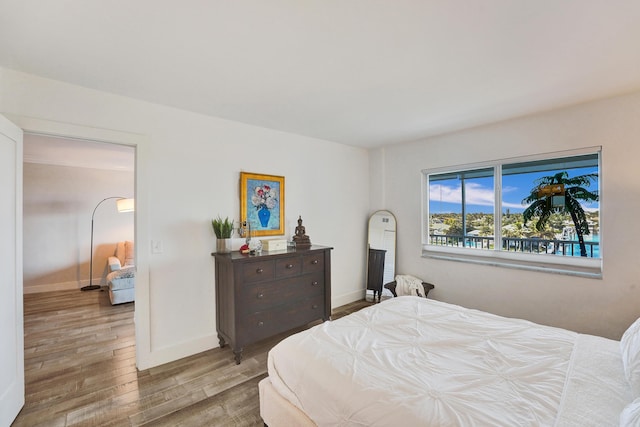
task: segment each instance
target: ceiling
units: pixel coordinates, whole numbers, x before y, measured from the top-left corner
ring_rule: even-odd
[[[99,90],[264,127],[364,147],[415,140],[432,135],[596,99],[640,90],[640,1],[632,0],[392,0],[134,0],[87,1],[83,0],[0,0],[0,66]]]
[[[84,140],[55,137],[26,133],[24,134],[23,159],[25,163],[34,163],[73,167],[78,167],[133,172],[135,167],[135,148],[128,146]]]

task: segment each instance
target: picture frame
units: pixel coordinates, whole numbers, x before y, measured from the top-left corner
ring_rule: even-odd
[[[246,172],[240,172],[240,223],[247,221],[251,228],[252,236],[284,235],[285,229],[285,180],[284,176],[271,175]]]

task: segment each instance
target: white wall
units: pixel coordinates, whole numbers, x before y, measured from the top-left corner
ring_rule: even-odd
[[[210,254],[216,246],[210,220],[217,215],[239,218],[239,171],[245,171],[285,176],[287,229],[292,230],[298,215],[302,215],[307,232],[313,243],[332,246],[333,307],[359,299],[364,295],[364,252],[366,224],[369,209],[368,156],[365,150],[206,116],[75,86],[0,68],[0,111],[14,115],[145,135],[147,143],[138,153],[144,171],[144,195],[135,194],[142,204],[136,213],[137,226],[147,227],[149,240],[162,240],[164,249],[163,254],[150,254],[150,242],[137,242],[137,250],[146,252],[139,258],[149,260],[148,311],[149,337],[137,337],[150,349],[141,367],[149,367],[218,346],[215,328],[214,263]],[[136,304],[137,325],[148,320],[138,318],[140,307]]]
[[[134,173],[129,172],[29,163],[25,163],[23,171],[23,223],[24,235],[23,254],[24,293],[80,288],[88,284],[91,252],[91,217],[93,210],[102,199],[112,196],[134,197]],[[113,255],[118,241],[134,239],[134,217],[132,213],[117,213],[115,200],[107,200],[96,211],[94,221],[94,253],[93,284],[105,285],[104,279],[107,273],[107,257]]]
[[[430,295],[436,299],[503,315],[524,318],[537,322],[617,339],[628,325],[640,315],[640,264],[638,257],[640,242],[640,226],[638,222],[640,207],[640,175],[637,168],[640,155],[640,93],[628,95],[440,136],[413,143],[390,146],[370,152],[371,170],[384,170],[385,175],[383,196],[387,202],[375,201],[375,193],[371,193],[373,207],[382,205],[396,213],[398,225],[398,272],[416,275],[437,285]],[[565,150],[591,146],[602,146],[601,193],[601,219],[603,263],[603,279],[599,280],[425,258],[421,258],[421,170],[426,169]],[[379,182],[372,173],[371,186]]]

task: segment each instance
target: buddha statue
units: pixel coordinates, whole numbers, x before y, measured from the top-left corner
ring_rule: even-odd
[[[302,223],[302,219],[299,215],[298,221],[298,225],[295,229],[295,234],[293,240],[296,245],[296,249],[306,249],[310,248],[311,244],[309,236],[306,235],[306,230]]]

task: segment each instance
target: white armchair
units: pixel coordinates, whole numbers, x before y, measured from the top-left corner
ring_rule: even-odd
[[[130,241],[122,241],[117,244],[115,255],[108,258],[109,268],[110,272],[107,276],[107,283],[109,291],[109,295],[112,305],[135,301],[135,279],[134,250],[134,242]]]

